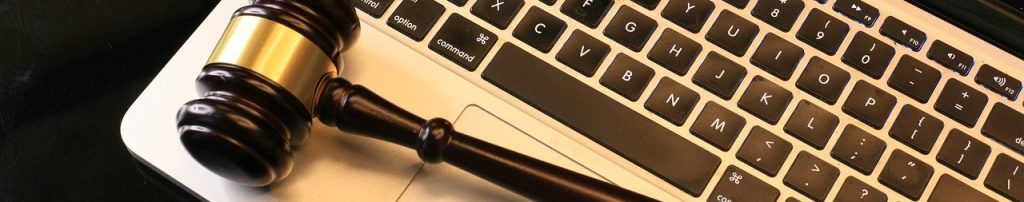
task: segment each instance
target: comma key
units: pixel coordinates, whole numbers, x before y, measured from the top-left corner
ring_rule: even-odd
[[[494,34],[473,23],[464,17],[458,14],[453,14],[429,43],[429,48],[470,71],[474,71],[482,59],[489,51],[498,37]]]

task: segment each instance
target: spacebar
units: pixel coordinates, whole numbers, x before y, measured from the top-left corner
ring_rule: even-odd
[[[546,114],[669,182],[694,196],[700,195],[715,172],[721,162],[720,158],[616,101],[514,45],[505,43],[482,73],[483,78]]]

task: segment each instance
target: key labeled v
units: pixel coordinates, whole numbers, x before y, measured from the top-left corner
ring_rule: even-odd
[[[591,51],[591,49],[586,48],[585,45],[581,45],[580,55],[578,56],[582,57]]]

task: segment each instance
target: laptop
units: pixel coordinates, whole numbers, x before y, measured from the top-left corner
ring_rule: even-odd
[[[458,131],[664,201],[1024,201],[1024,102],[1019,97],[1024,77],[1023,2],[1012,0],[946,1],[834,0],[352,0],[362,24],[361,38],[345,56],[344,78],[367,87],[419,116],[451,119]],[[517,201],[530,200],[445,164],[423,164],[412,150],[315,124],[309,140],[295,149],[295,168],[287,179],[265,187],[247,187],[220,178],[192,160],[178,140],[174,115],[183,102],[196,98],[194,80],[226,26],[232,12],[250,2],[224,0],[212,12],[131,107],[122,122],[122,138],[134,157],[203,201],[293,200],[307,201]]]

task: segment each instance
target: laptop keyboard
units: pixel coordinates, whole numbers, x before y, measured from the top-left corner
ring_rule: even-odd
[[[1024,183],[1024,173],[1017,175],[1021,162],[1008,156],[1024,154],[1020,131],[1024,131],[1024,114],[1008,106],[1022,91],[1021,80],[983,63],[970,84],[975,58],[940,40],[929,41],[926,33],[859,0],[720,0],[637,0],[617,3],[609,0],[481,0],[465,1],[403,0],[384,18],[394,0],[354,0],[356,7],[417,42],[435,33],[427,43],[429,49],[471,72],[479,72],[482,79],[589,138],[690,195],[718,201],[779,200],[781,192],[795,191],[815,201],[835,200],[884,201],[893,198],[878,190],[888,189],[914,201],[927,195],[971,201],[1024,200],[1024,189],[1012,189],[1017,182]],[[1003,145],[1019,154],[1002,154],[991,149]],[[969,134],[960,129],[980,127],[981,134]],[[776,134],[765,128],[780,125],[784,134]],[[922,52],[929,43],[925,59],[906,53]],[[987,196],[976,189],[987,189],[1003,196]],[[675,131],[686,131],[698,139],[687,139]],[[850,117],[868,127],[840,121]],[[916,156],[927,156],[937,148],[935,159],[920,159]],[[715,155],[737,149],[735,157]],[[690,123],[688,129],[668,129],[663,124],[680,127]],[[749,61],[734,61],[750,51]],[[878,181],[884,187],[872,187],[866,180]],[[977,181],[965,183],[950,174]],[[781,180],[783,188],[765,182]],[[628,106],[639,102],[645,111]],[[798,142],[791,142],[779,135],[789,135]],[[761,179],[750,172],[759,172],[768,177]],[[745,170],[737,164],[746,164],[755,170]],[[725,107],[736,98],[736,107]],[[983,182],[986,188],[968,185]],[[577,77],[597,80],[586,83]],[[505,42],[518,41],[527,46]],[[721,170],[721,177],[712,179]]]

